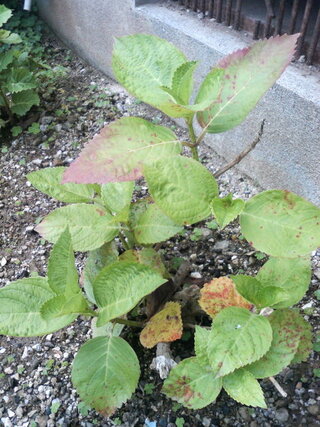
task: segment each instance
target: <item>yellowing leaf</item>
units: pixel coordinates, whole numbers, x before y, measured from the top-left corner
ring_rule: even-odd
[[[182,332],[183,327],[181,317],[181,308],[179,303],[175,302],[168,302],[162,310],[152,317],[146,326],[143,330],[140,335],[140,341],[143,346],[147,348],[152,348],[157,344],[161,342],[171,342],[181,338]]]
[[[214,279],[210,282],[205,284],[201,291],[201,296],[199,302],[202,309],[212,317],[216,316],[220,311],[227,307],[232,306],[241,307],[249,309],[251,308],[251,304],[237,292],[235,285],[233,281],[227,277],[221,277],[217,279]]]

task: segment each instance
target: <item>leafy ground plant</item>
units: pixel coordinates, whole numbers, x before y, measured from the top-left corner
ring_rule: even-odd
[[[0,45],[1,49],[0,70],[0,129],[9,123],[12,125],[16,116],[23,116],[35,105],[39,105],[40,100],[36,91],[37,83],[34,71],[35,65],[26,50],[21,50],[10,46],[21,43],[22,41],[19,35],[8,30],[0,29]],[[0,4],[0,28],[9,20],[12,15],[11,10]]]
[[[120,336],[124,327],[141,327],[140,342],[144,347],[150,348],[180,339],[185,328],[194,329],[195,355],[182,361],[172,369],[164,384],[163,393],[189,408],[199,409],[215,401],[222,388],[236,401],[252,406],[266,406],[258,379],[272,377],[290,364],[306,360],[312,348],[310,326],[294,307],[308,290],[311,274],[310,253],[320,245],[320,209],[295,194],[280,190],[265,191],[245,202],[230,195],[220,199],[218,185],[214,177],[198,160],[198,147],[206,134],[226,131],[241,123],[266,91],[280,75],[293,55],[297,36],[281,36],[262,41],[226,57],[205,78],[192,105],[189,101],[192,93],[195,62],[191,62],[172,44],[153,36],[138,34],[117,39],[113,57],[114,72],[120,83],[134,95],[171,116],[184,118],[190,131],[189,141],[180,141],[172,130],[136,117],[125,117],[107,126],[89,142],[75,162],[69,167],[46,168],[29,174],[28,179],[38,190],[68,204],[49,213],[36,228],[40,235],[54,244],[48,263],[47,277],[34,277],[15,281],[0,290],[0,333],[14,336],[35,336],[48,334],[70,324],[80,315],[92,317],[92,338],[81,347],[73,362],[72,375],[73,383],[85,404],[108,416],[132,395],[137,386],[140,372],[137,356],[128,343]],[[255,249],[269,257],[255,277],[242,274],[214,279],[204,285],[198,298],[196,313],[202,310],[204,322],[197,324],[198,317],[175,298],[181,290],[179,281],[170,275],[157,249],[160,243],[183,231],[184,227],[206,220],[222,229],[239,216],[242,234]],[[79,280],[74,260],[74,251],[89,252],[84,270]],[[150,194],[137,200],[134,193],[134,181],[144,177]],[[203,129],[196,136],[193,125],[196,118]],[[181,155],[184,147],[191,150],[192,158]]]

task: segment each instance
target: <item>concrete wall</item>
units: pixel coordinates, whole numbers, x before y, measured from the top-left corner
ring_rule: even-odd
[[[284,188],[295,192],[320,205],[320,76],[307,67],[299,64],[290,66],[275,86],[267,93],[244,123],[232,131],[207,137],[206,142],[219,154],[229,161],[254,139],[262,119],[266,118],[265,132],[262,141],[239,166],[242,171],[255,179],[265,188]],[[156,0],[38,0],[41,14],[60,38],[84,58],[108,75],[112,76],[111,63],[112,37],[139,32],[154,34],[167,39],[175,44],[191,59],[199,59],[201,63],[196,74],[197,85],[210,68],[223,56],[250,43],[251,39],[222,26],[198,19],[196,14],[188,14],[166,8]]]

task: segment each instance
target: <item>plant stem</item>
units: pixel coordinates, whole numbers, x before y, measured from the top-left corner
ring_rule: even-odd
[[[194,131],[193,124],[193,118],[191,118],[186,121],[188,126],[189,133],[190,139],[192,143],[190,146],[192,154],[193,159],[199,161],[199,158],[197,145],[196,141],[197,139]]]
[[[228,170],[230,169],[237,164],[251,151],[255,148],[255,147],[260,141],[263,134],[265,120],[264,118],[261,124],[259,132],[257,136],[253,142],[244,150],[232,161],[226,165],[224,166],[214,173],[214,177],[217,178]]]
[[[287,397],[287,394],[277,381],[276,381],[274,377],[269,377],[269,379],[274,386],[280,394],[283,397]]]
[[[13,115],[11,111],[9,103],[7,98],[1,87],[0,88],[0,96],[3,98],[4,104],[5,109],[9,117],[10,122],[12,123],[13,121]]]
[[[112,322],[122,324],[129,326],[143,328],[144,326],[145,325],[141,322],[129,320],[121,318],[116,318],[112,320]]]

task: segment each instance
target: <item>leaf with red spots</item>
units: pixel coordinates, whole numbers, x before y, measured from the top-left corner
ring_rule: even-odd
[[[243,308],[237,307],[229,307],[222,310],[214,319],[208,342],[207,348],[209,361],[214,373],[217,378],[224,376],[232,372],[236,369],[242,367],[258,360],[269,350],[272,339],[272,329],[270,323],[267,318],[253,313]]]
[[[278,374],[287,366],[291,363],[297,351],[301,336],[301,328],[297,327],[297,314],[294,310],[286,309],[274,311],[268,318],[272,327],[273,337],[270,349],[262,358],[250,365],[246,366],[246,369],[252,373],[255,378],[263,378],[273,376]]]
[[[257,249],[272,256],[282,258],[294,258],[308,254],[320,246],[320,209],[311,203],[291,192],[280,190],[271,190],[260,193],[246,202],[245,207],[240,216],[241,231],[245,238]]]
[[[227,307],[231,306],[235,306],[250,309],[252,304],[240,295],[237,290],[233,281],[227,277],[219,277],[221,278],[214,279],[210,282],[205,284],[201,291],[201,297],[199,301],[201,308],[208,314],[212,317],[214,317],[222,310]]]
[[[133,181],[142,176],[142,166],[155,159],[164,158],[181,153],[181,144],[174,133],[170,130],[164,127],[153,124],[143,119],[134,117],[125,117],[103,128],[85,147],[80,154],[79,158],[75,160],[65,172],[63,178],[63,183],[73,182],[74,183],[96,183],[103,184],[109,182],[114,182]]]
[[[171,342],[181,338],[182,332],[183,327],[181,317],[181,307],[179,303],[175,302],[168,302],[163,309],[151,318],[145,327],[142,331],[140,335],[140,341],[143,346],[147,348],[152,348],[157,344],[161,342]]]
[[[195,356],[190,358],[185,359],[172,369],[168,377],[165,381],[162,391],[169,397],[174,400],[191,409],[200,409],[215,401],[221,390],[222,386],[222,379],[220,378],[216,379],[211,370],[201,365]]]
[[[261,40],[249,47],[235,52],[225,58],[217,64],[218,69],[223,70],[223,76],[218,79],[216,77],[217,68],[210,72],[206,77],[200,89],[195,102],[201,103],[208,99],[212,99],[212,104],[208,109],[197,114],[198,121],[203,128],[207,128],[208,132],[213,133],[223,132],[234,127],[242,122],[264,94],[276,81],[290,62],[293,56],[297,39],[300,34],[271,37],[267,40]]]
[[[85,403],[105,416],[111,416],[126,400],[130,398],[137,385],[140,374],[139,362],[135,353],[128,343],[119,337],[104,337],[100,336],[86,342],[80,349],[74,360],[72,370],[72,381],[81,398]]]

